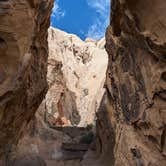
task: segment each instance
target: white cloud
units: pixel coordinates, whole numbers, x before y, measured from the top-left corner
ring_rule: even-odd
[[[54,5],[52,12],[52,17],[56,19],[57,20],[58,20],[63,17],[65,16],[65,11],[60,8],[59,5],[59,0],[55,0]]]
[[[97,15],[95,19],[94,17],[94,20],[92,24],[89,28],[86,36],[94,39],[99,39],[103,37],[104,37],[105,31],[106,31],[106,27],[107,27],[109,23],[110,1],[111,0],[87,0],[87,4],[92,8],[94,8],[99,15],[98,17]]]

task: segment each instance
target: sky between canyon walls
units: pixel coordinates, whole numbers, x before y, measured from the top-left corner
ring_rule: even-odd
[[[110,0],[55,0],[54,5],[54,6],[51,18],[51,26],[58,28],[69,33],[72,33],[77,35],[82,39],[84,40],[85,38],[89,37],[93,39],[99,39],[103,37],[104,37],[106,29],[109,23],[110,4]]]

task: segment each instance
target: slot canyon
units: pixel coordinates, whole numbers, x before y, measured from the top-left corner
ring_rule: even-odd
[[[83,40],[76,35],[68,33],[50,26],[50,19],[55,0],[0,0],[0,166],[166,166],[166,2],[163,0],[111,0],[110,22],[105,33],[105,37],[98,40],[87,38]]]

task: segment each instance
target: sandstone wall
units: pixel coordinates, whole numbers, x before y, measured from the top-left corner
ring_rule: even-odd
[[[46,74],[47,68],[47,58],[48,54],[47,37],[47,28],[49,27],[51,10],[53,5],[53,0],[1,0],[0,3],[0,156],[9,153],[13,145],[17,143],[18,140],[24,131],[27,124],[34,115],[45,94],[47,90]]]
[[[142,166],[166,166],[166,3],[162,0],[112,0],[111,15],[111,22],[106,34],[106,49],[109,55],[109,64],[107,72],[107,81],[106,79],[108,97],[107,98],[107,108],[114,132],[115,142],[114,151],[115,165],[120,166],[127,166],[131,165]],[[110,161],[111,166],[112,161]]]
[[[66,124],[61,125],[72,125],[85,126],[94,123],[95,117],[95,112],[97,109],[104,91],[103,87],[106,76],[106,71],[108,60],[107,54],[105,50],[104,51],[105,40],[104,38],[98,41],[95,41],[91,39],[87,39],[86,41],[82,41],[78,36],[64,32],[60,30],[51,27],[49,30],[48,41],[49,45],[48,72],[47,76],[49,87],[49,89],[45,99],[45,106],[46,112],[53,116],[55,119],[55,125],[60,125],[61,121]]]

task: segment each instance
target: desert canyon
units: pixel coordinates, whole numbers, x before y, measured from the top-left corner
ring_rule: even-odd
[[[166,166],[166,2],[163,0],[111,0],[110,24],[106,30],[105,37],[99,40],[95,40],[88,38],[84,41],[77,36],[52,27],[50,25],[50,18],[54,2],[53,0],[1,0],[0,3],[0,166]]]

